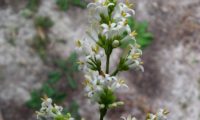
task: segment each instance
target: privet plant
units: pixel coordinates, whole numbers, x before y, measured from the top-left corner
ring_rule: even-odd
[[[108,110],[123,105],[123,101],[117,101],[115,93],[118,88],[128,88],[124,80],[118,77],[119,72],[126,71],[130,69],[140,70],[143,71],[143,68],[141,58],[142,52],[139,45],[137,43],[135,37],[137,34],[133,29],[132,31],[128,23],[127,18],[132,17],[135,13],[135,11],[131,9],[132,5],[128,0],[124,3],[120,2],[116,0],[95,0],[95,2],[88,4],[89,14],[89,21],[91,26],[87,32],[86,36],[81,40],[76,40],[77,49],[81,55],[80,59],[78,63],[80,68],[85,74],[85,79],[84,84],[87,97],[93,102],[99,105],[100,120],[103,120],[106,115]],[[37,112],[38,119],[57,120],[74,120],[69,113],[65,115],[62,114],[62,107],[56,105],[52,105],[52,100],[47,97],[43,99],[42,107],[39,112]],[[120,48],[125,45],[128,46],[124,49],[122,49],[123,53],[119,58],[119,62],[114,70],[110,70],[110,63],[114,63],[110,59],[112,54],[115,49]],[[167,110],[160,109],[156,114],[148,114],[145,120],[166,120]],[[126,117],[121,116],[121,119],[126,120],[136,120],[136,118],[130,115]],[[134,44],[129,44],[131,40]]]

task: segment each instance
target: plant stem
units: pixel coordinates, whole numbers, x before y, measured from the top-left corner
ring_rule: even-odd
[[[111,76],[115,76],[119,71],[118,68],[111,74]]]
[[[103,120],[107,112],[107,108],[102,108],[104,109],[100,109],[100,120]]]
[[[106,74],[110,73],[109,72],[109,68],[110,58],[110,54],[107,54],[106,67]]]

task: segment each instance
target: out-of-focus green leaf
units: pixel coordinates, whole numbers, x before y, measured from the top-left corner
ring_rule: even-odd
[[[153,35],[152,33],[148,31],[148,26],[149,26],[147,22],[146,21],[140,22],[135,20],[135,19],[131,17],[129,18],[128,19],[128,23],[130,26],[132,31],[134,31],[134,29],[137,33],[136,39],[138,44],[141,45],[142,50],[143,49],[147,47],[151,44],[153,39]],[[124,43],[123,43],[122,47],[124,48],[129,44],[134,44],[134,41],[132,40],[128,40]]]
[[[49,80],[48,78],[48,83],[53,84],[57,83],[61,78],[62,77],[60,72],[56,71],[52,71],[54,72],[50,72],[48,76]]]
[[[75,80],[73,79],[71,78],[73,77],[67,76],[67,78],[69,85],[72,89],[76,89],[77,88],[77,84]]]
[[[64,11],[68,10],[69,6],[69,0],[56,0],[56,3],[60,10]]]

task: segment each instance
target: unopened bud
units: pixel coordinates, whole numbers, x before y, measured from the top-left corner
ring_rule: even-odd
[[[114,40],[112,44],[113,47],[116,48],[119,46],[120,42],[118,40]]]
[[[120,101],[121,102],[117,102],[118,107],[119,106],[124,105],[124,102]]]
[[[104,104],[100,104],[100,106],[98,106],[102,109],[106,107],[105,106]]]
[[[109,108],[113,108],[117,107],[117,104],[115,103],[113,103],[108,106]]]

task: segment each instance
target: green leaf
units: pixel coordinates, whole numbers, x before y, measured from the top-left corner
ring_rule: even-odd
[[[36,27],[40,27],[44,29],[48,29],[52,27],[54,24],[54,23],[51,19],[50,17],[46,16],[37,16],[35,19],[34,23]]]
[[[68,75],[67,78],[69,85],[72,89],[76,89],[77,87],[77,83],[72,77]]]
[[[52,96],[56,93],[55,89],[54,89],[47,84],[44,84],[42,88],[42,90],[46,95],[50,97],[51,96]]]
[[[56,91],[55,95],[51,98],[53,98],[55,102],[60,102],[64,101],[64,99],[68,96],[64,93],[60,93],[59,91]]]
[[[70,1],[72,5],[77,6],[82,8],[86,8],[87,6],[87,2],[86,2],[83,0],[72,0]]]
[[[38,8],[40,3],[40,0],[28,0],[27,9],[28,9],[35,12],[35,10],[36,12]]]
[[[68,71],[68,67],[67,60],[61,59],[59,59],[55,61],[58,68],[65,72]]]
[[[30,100],[26,102],[26,105],[30,108],[37,110],[39,109],[41,105],[40,105],[42,101],[41,102],[41,98],[40,100],[41,96],[40,91],[34,91],[32,92],[31,93],[31,99]]]
[[[81,119],[80,115],[78,111],[79,110],[79,106],[76,101],[74,101],[70,104],[69,109],[70,114],[71,112],[72,118],[73,116],[76,120],[80,120]]]
[[[52,71],[54,72],[50,72],[48,76],[48,78],[49,78],[47,82],[51,84],[54,84],[58,82],[61,78],[62,77],[60,72],[56,71]]]
[[[131,28],[132,32],[133,31],[135,30],[137,33],[136,39],[138,44],[141,45],[142,50],[143,49],[149,46],[152,42],[153,38],[153,34],[148,31],[148,22],[144,21],[143,22],[139,22],[134,19],[131,17],[129,18],[128,19],[128,23]],[[133,44],[135,43],[131,40],[128,40],[121,45],[122,47],[123,48],[127,48],[125,47],[129,44]]]
[[[71,64],[70,71],[73,72],[77,72],[78,70],[78,66],[77,61],[78,57],[76,53],[74,52],[73,54],[72,52],[68,59],[68,62],[70,66]]]
[[[56,0],[56,2],[57,6],[61,9],[60,10],[64,11],[68,10],[69,6],[69,0]]]

